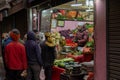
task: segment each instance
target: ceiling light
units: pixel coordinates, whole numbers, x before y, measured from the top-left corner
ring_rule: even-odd
[[[93,0],[86,0],[86,5],[89,6],[93,6]]]
[[[82,6],[82,4],[71,4],[72,7],[75,7]]]
[[[38,15],[34,13],[33,12],[33,16],[36,17]]]
[[[50,13],[53,13],[53,10],[50,10]]]
[[[94,9],[90,9],[86,10],[86,12],[94,11],[92,10]]]

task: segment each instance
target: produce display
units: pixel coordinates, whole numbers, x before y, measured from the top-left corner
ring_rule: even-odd
[[[73,32],[69,29],[67,30],[63,30],[58,32],[62,35],[60,36],[63,36],[67,39],[72,39],[74,36],[69,35]]]
[[[74,62],[74,59],[70,58],[66,58],[59,60],[55,60],[54,65],[57,66],[64,68],[65,68],[66,64],[66,63],[73,62]]]
[[[76,70],[78,69],[74,69],[72,68],[76,65],[77,66],[82,63],[85,62],[89,62],[93,60],[94,58],[94,34],[93,36],[94,30],[94,25],[92,24],[87,23],[82,26],[78,25],[74,30],[67,29],[69,30],[62,30],[58,32],[53,32],[53,36],[55,37],[55,41],[54,41],[57,47],[58,53],[59,54],[61,54],[65,56],[61,58],[55,60],[54,65],[60,68],[61,68],[65,69],[65,73],[74,75],[74,73],[79,74],[83,71]],[[77,62],[79,64],[74,64]]]
[[[84,26],[82,22],[82,26],[80,25],[79,25],[73,30],[67,29],[69,30],[62,30],[58,32],[55,32],[54,35],[56,41],[55,41],[57,45],[61,46],[61,47],[60,51],[63,52],[61,51],[66,52],[73,53],[73,55],[76,55],[77,52],[77,55],[84,54],[89,54],[94,53],[94,41],[93,36],[94,38],[93,33],[94,32],[93,29],[94,25],[93,24],[85,23]],[[67,49],[68,47],[69,49],[69,50]]]

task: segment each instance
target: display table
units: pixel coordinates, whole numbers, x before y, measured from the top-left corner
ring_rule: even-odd
[[[70,80],[70,75],[69,74],[61,73],[60,76],[60,80]]]
[[[60,76],[60,80],[85,80],[83,79],[86,74],[69,74],[61,73]]]
[[[53,66],[52,70],[53,68],[52,73],[52,80],[60,80],[60,74],[64,72],[65,70],[65,69],[54,66]]]
[[[71,74],[70,77],[71,80],[84,80],[84,78],[85,74]]]

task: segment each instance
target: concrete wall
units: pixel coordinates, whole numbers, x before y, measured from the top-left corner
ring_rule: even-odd
[[[106,0],[96,0],[95,5],[96,5],[95,18],[95,38],[96,42],[95,40],[96,44],[96,48],[95,63],[95,69],[94,67],[95,71],[95,80],[106,80]]]

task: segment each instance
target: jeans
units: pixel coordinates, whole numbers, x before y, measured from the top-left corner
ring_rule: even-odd
[[[32,64],[34,65],[28,65],[28,71],[27,80],[40,80],[39,76],[40,74],[41,66],[37,64]]]

